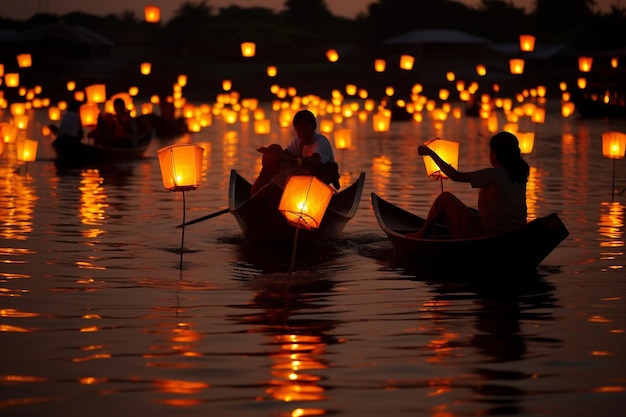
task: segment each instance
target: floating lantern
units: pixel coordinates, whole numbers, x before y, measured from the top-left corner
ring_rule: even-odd
[[[449,90],[445,89],[440,89],[439,92],[439,98],[444,101],[448,99],[450,94]]]
[[[405,55],[401,55],[400,60],[400,68],[406,70],[412,70],[414,65],[414,58],[413,56],[404,54]]]
[[[351,130],[346,128],[342,129],[339,129],[334,132],[334,138],[335,148],[339,150],[349,149],[351,146]]]
[[[4,76],[4,82],[7,88],[8,87],[18,87],[19,85],[19,73],[6,73]]]
[[[517,138],[518,138],[521,154],[529,154],[533,151],[534,143],[535,132],[522,132],[518,131],[516,134]]]
[[[26,112],[26,104],[21,102],[16,102],[18,103],[12,103],[10,106],[10,112],[12,116],[24,115]]]
[[[374,64],[374,68],[376,72],[384,72],[386,68],[386,61],[383,59],[375,59]]]
[[[151,65],[153,65],[149,62],[142,62],[140,65],[140,71],[142,75],[149,75],[151,72]]]
[[[0,63],[0,77],[4,76],[5,72],[4,73],[5,69],[4,64]]]
[[[61,112],[60,108],[55,106],[51,106],[49,107],[48,108],[48,117],[50,121],[58,121],[60,120]]]
[[[25,53],[26,54],[21,54],[17,55],[17,62],[19,67],[22,68],[27,68],[32,66],[32,59],[31,54]]]
[[[255,57],[256,45],[254,42],[242,42],[240,46],[241,48],[241,52],[243,57]]]
[[[289,178],[279,204],[279,210],[285,217],[289,224],[309,230],[318,228],[321,223],[327,207],[334,193],[332,188],[314,176],[295,175]]]
[[[29,120],[29,116],[26,114],[21,114],[13,116],[14,123],[18,130],[26,130],[28,126]]]
[[[376,113],[372,115],[373,130],[377,132],[387,132],[389,129],[391,117],[391,112],[381,112]]]
[[[534,123],[543,124],[545,121],[545,116],[546,112],[544,108],[540,107],[535,107],[532,112],[531,117],[531,121]]]
[[[28,162],[32,162],[36,160],[36,158],[38,143],[36,140],[26,139],[21,139],[23,140],[18,140],[16,145],[17,151],[17,159],[21,161]]]
[[[454,72],[453,71],[449,71],[447,72],[446,73],[446,79],[451,82],[455,80],[456,78],[456,76]]]
[[[157,151],[163,184],[166,190],[171,191],[184,191],[193,190],[199,187],[201,177],[203,148],[194,144],[183,144],[181,145],[172,145],[162,148]]]
[[[81,104],[79,114],[80,114],[81,122],[84,126],[95,126],[97,123],[97,119],[100,112],[99,108],[97,103],[86,103],[82,105]]]
[[[612,197],[614,198],[615,182],[615,160],[618,159],[624,158],[626,151],[626,134],[616,131],[602,132],[602,152],[603,156],[608,158],[613,159],[612,193]]]
[[[610,63],[611,68],[617,68],[619,63],[619,58],[617,57],[612,57]]]
[[[158,23],[160,20],[160,15],[161,9],[157,6],[152,5],[148,5],[144,7],[144,18],[146,22],[151,23]]]
[[[222,82],[222,87],[224,91],[230,91],[232,87],[232,80],[226,79],[225,78]]]
[[[585,89],[587,85],[587,79],[583,77],[581,77],[577,79],[577,85],[579,89]]]
[[[579,71],[584,72],[590,72],[593,62],[593,58],[591,57],[586,56],[583,56],[579,57],[578,62]]]
[[[179,74],[177,78],[177,82],[178,86],[183,87],[187,85],[188,78],[186,74]]]
[[[509,61],[510,73],[513,74],[522,74],[524,71],[524,65],[525,63],[523,59],[510,59]]]
[[[87,97],[87,101],[91,103],[102,103],[106,102],[106,84],[94,84],[89,86],[85,87],[85,93]]]
[[[519,37],[520,50],[524,52],[531,52],[534,50],[535,44],[535,38],[533,35],[527,34],[521,34]]]
[[[326,56],[329,62],[337,62],[339,58],[338,52],[334,49],[330,49],[326,51]]]
[[[477,75],[481,76],[481,77],[486,75],[487,71],[485,66],[481,64],[480,64],[476,66],[476,71]]]
[[[254,123],[254,130],[255,134],[264,135],[269,134],[270,132],[270,120],[268,119],[262,119],[256,120],[255,118]]]
[[[277,67],[275,66],[267,66],[266,71],[267,75],[270,77],[275,77],[277,74]]]
[[[438,138],[433,140],[425,142],[424,145],[427,146],[440,156],[444,161],[456,169],[458,168],[459,142],[446,140]],[[431,157],[424,157],[425,168],[428,176],[438,177],[442,179],[448,178],[441,170]]]
[[[561,108],[561,112],[562,116],[567,118],[573,114],[575,110],[575,104],[570,101],[566,101],[562,103]]]

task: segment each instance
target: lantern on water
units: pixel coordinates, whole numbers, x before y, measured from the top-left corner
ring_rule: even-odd
[[[243,57],[255,57],[256,45],[254,42],[242,42],[240,46],[241,48],[241,52]]]
[[[94,84],[89,86],[85,87],[85,92],[88,102],[93,103],[104,103],[106,100],[106,84]]]
[[[476,71],[477,75],[481,76],[485,76],[487,71],[485,66],[481,64],[480,64],[476,66]]]
[[[266,71],[267,75],[270,77],[275,77],[277,74],[277,67],[275,66],[267,66]]]
[[[430,148],[436,153],[447,163],[456,169],[458,166],[459,142],[446,140],[438,138],[433,140],[425,142],[424,145]],[[428,176],[433,176],[443,178],[448,178],[441,170],[431,157],[424,157],[425,168]]]
[[[18,140],[16,145],[17,151],[17,159],[21,161],[27,162],[31,162],[36,160],[36,156],[37,152],[38,142],[34,140],[28,139]]]
[[[149,62],[144,62],[140,64],[140,70],[141,74],[145,75],[149,75],[151,72],[151,63]]]
[[[48,117],[50,121],[59,121],[60,119],[61,113],[61,109],[58,107],[54,106],[50,106],[49,108],[48,106]]]
[[[28,126],[29,120],[29,116],[26,114],[21,114],[13,116],[14,123],[18,130],[26,130]]]
[[[528,154],[532,152],[534,146],[534,142],[535,132],[522,132],[518,131],[516,135],[518,139],[519,145],[520,150],[521,154]]]
[[[80,106],[79,114],[80,114],[81,121],[84,126],[95,126],[97,123],[97,119],[100,111],[97,103],[87,103]]]
[[[177,78],[177,84],[181,87],[183,87],[187,85],[188,78],[186,74],[179,74]]]
[[[224,91],[230,91],[232,87],[232,80],[226,79],[225,78],[222,82],[222,87]]]
[[[76,87],[76,82],[74,81],[69,81],[66,83],[66,87],[68,91],[74,91],[74,90]]]
[[[201,177],[203,148],[194,144],[180,144],[178,145],[172,145],[162,148],[157,151],[162,178],[163,186],[169,191],[182,191],[193,190],[199,187]]]
[[[289,224],[309,230],[318,228],[321,223],[327,207],[334,193],[332,188],[314,176],[297,175],[289,178],[279,204],[279,210],[285,217]]]
[[[561,112],[562,116],[567,118],[573,114],[575,110],[575,105],[573,102],[569,101],[564,101],[561,106]]]
[[[21,54],[17,55],[17,62],[19,67],[22,68],[27,68],[32,66],[32,59],[31,54],[25,53],[26,54]]]
[[[414,57],[410,55],[401,55],[400,60],[400,68],[406,70],[411,70],[413,69],[414,61]]]
[[[583,56],[579,57],[578,62],[579,71],[584,72],[590,72],[592,67],[593,59],[594,58],[586,56]]]
[[[375,59],[374,64],[374,68],[376,72],[384,72],[386,68],[386,61],[383,59]]]
[[[254,130],[255,134],[259,134],[261,135],[270,133],[270,119],[264,119],[255,119],[254,122]]]
[[[158,23],[160,20],[160,8],[157,6],[152,5],[148,5],[144,7],[144,17],[146,22],[151,23]]]
[[[380,111],[372,115],[373,130],[377,132],[387,132],[389,129],[391,117],[391,113],[384,112]]]
[[[347,149],[351,148],[351,133],[350,129],[345,128],[343,129],[337,129],[334,133],[334,141],[336,149],[340,150]]]
[[[334,49],[330,49],[326,51],[326,56],[329,62],[337,62],[339,58],[338,52]]]
[[[5,72],[5,69],[4,64],[0,63],[0,77],[4,76]]]
[[[535,44],[535,38],[533,35],[527,34],[521,34],[519,37],[520,50],[524,52],[531,52],[534,50]]]
[[[4,82],[6,87],[18,87],[19,85],[19,73],[6,73],[4,76]]]
[[[619,159],[624,158],[625,154],[626,146],[626,134],[616,131],[611,131],[607,132],[602,132],[602,156],[612,159]]]
[[[579,89],[585,89],[587,85],[587,79],[583,77],[581,77],[577,79],[577,85]]]
[[[542,124],[545,122],[545,108],[541,107],[535,107],[532,112],[531,116],[531,120],[533,123]]]
[[[523,59],[510,59],[509,61],[510,73],[513,74],[522,74],[524,71],[524,65],[525,63]]]

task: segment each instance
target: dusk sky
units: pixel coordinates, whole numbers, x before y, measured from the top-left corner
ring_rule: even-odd
[[[131,10],[139,17],[143,17],[143,7],[149,4],[161,7],[162,21],[170,20],[175,10],[186,0],[0,0],[0,16],[13,19],[24,20],[39,12],[44,12],[61,15],[74,11],[80,11],[93,15],[119,14],[126,10]],[[333,14],[350,18],[354,18],[359,12],[366,12],[368,5],[375,2],[375,0],[326,0],[327,5]],[[282,10],[285,0],[207,0],[205,4],[216,9],[233,5],[237,5],[241,7],[252,7],[256,6],[274,9],[278,11]],[[611,5],[621,6],[620,0],[595,0],[600,10],[605,11],[610,11]],[[508,0],[520,7],[532,8],[536,0]],[[480,0],[461,0],[465,3],[472,5],[480,4]],[[196,4],[202,0],[189,0]]]

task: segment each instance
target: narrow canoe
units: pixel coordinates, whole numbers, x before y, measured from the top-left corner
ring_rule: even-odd
[[[524,226],[513,231],[497,235],[470,239],[445,239],[445,228],[441,225],[437,231],[437,238],[418,239],[406,236],[407,233],[418,231],[423,226],[425,219],[409,212],[385,200],[374,193],[371,193],[372,206],[377,220],[380,227],[390,240],[396,252],[400,255],[417,263],[434,266],[488,270],[500,269],[509,270],[533,270],[570,234],[557,214],[553,213],[530,221]]]
[[[235,170],[231,170],[229,190],[229,211],[236,219],[246,239],[257,241],[271,241],[292,242],[295,235],[295,227],[289,224],[283,215],[278,209],[283,190],[278,184],[271,182],[258,191],[254,196],[250,196],[251,183],[244,178]],[[333,195],[319,228],[311,230],[300,229],[298,239],[304,241],[316,241],[321,242],[333,239],[339,236],[347,224],[355,215],[359,206],[365,179],[365,173],[361,173],[354,183]]]

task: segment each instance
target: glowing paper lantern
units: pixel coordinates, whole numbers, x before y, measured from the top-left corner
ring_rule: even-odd
[[[476,66],[476,71],[477,75],[481,76],[485,76],[487,72],[485,66],[481,64],[480,64]]]
[[[31,54],[25,53],[26,54],[21,54],[17,55],[17,62],[19,67],[22,68],[27,68],[32,66],[32,59]]]
[[[241,48],[241,52],[243,57],[255,57],[256,45],[254,42],[242,42],[240,46]]]
[[[286,185],[278,207],[280,212],[284,215],[289,224],[309,230],[318,228],[321,223],[328,205],[334,193],[332,188],[314,176],[297,175],[290,177]]]
[[[94,126],[97,124],[97,120],[100,110],[97,103],[87,103],[80,106],[79,115],[80,113],[81,123],[85,126]]]
[[[391,117],[391,112],[378,112],[372,115],[373,130],[377,132],[387,132],[389,129]]]
[[[577,85],[579,89],[585,89],[587,85],[587,79],[583,77],[581,77],[577,79]]]
[[[49,107],[48,108],[48,117],[50,121],[58,121],[60,120],[61,112],[60,108],[55,106],[51,106]]]
[[[187,85],[188,78],[186,74],[179,74],[177,78],[177,84],[181,87],[183,87]]]
[[[149,75],[151,72],[151,63],[149,62],[144,62],[140,64],[140,70],[141,74],[145,75]]]
[[[351,147],[351,129],[343,128],[345,129],[339,129],[334,132],[334,141],[336,149],[340,150],[347,149]]]
[[[230,91],[232,87],[232,80],[226,79],[225,78],[222,82],[222,87],[224,91]]]
[[[334,49],[330,49],[326,51],[326,56],[329,62],[337,62],[339,58],[338,52]]]
[[[593,62],[593,57],[582,56],[578,58],[578,63],[579,71],[584,72],[590,72]]]
[[[383,59],[375,59],[374,64],[374,68],[376,72],[384,72],[386,68],[386,61]]]
[[[85,92],[88,102],[93,103],[104,103],[106,100],[106,84],[94,84],[89,86],[85,87]]]
[[[626,134],[616,131],[611,131],[607,132],[602,132],[602,156],[612,159],[619,159],[624,158],[626,149]]]
[[[456,169],[458,168],[459,142],[446,140],[438,138],[433,140],[425,142],[424,145],[430,148],[436,153],[447,163]],[[442,178],[448,178],[441,170],[431,157],[423,157],[427,174],[427,175]]]
[[[18,140],[16,145],[17,151],[17,159],[21,161],[27,162],[31,162],[36,160],[36,156],[37,152],[38,142],[34,140],[28,139]]]
[[[6,73],[4,76],[4,82],[6,87],[18,87],[19,85],[19,73]]]
[[[400,60],[400,68],[406,70],[412,70],[414,65],[414,58],[413,56],[404,54],[405,55],[401,55]]]
[[[18,130],[26,130],[28,126],[29,120],[29,118],[27,114],[21,114],[13,116],[14,123]]]
[[[157,6],[152,5],[148,5],[144,7],[144,17],[146,22],[151,23],[158,23],[160,20],[160,8]]]
[[[546,111],[545,113],[545,108],[539,107],[535,107],[532,112],[531,116],[531,120],[533,123],[542,124],[545,122],[545,117]]]
[[[76,82],[74,81],[69,81],[66,83],[66,87],[68,91],[74,91],[74,90],[76,87]]]
[[[528,154],[532,152],[534,146],[534,142],[535,132],[522,132],[518,131],[516,135],[518,139],[519,143],[520,150],[522,154]]]
[[[266,70],[267,75],[270,77],[275,77],[277,74],[277,67],[275,66],[268,66]]]
[[[268,119],[260,119],[256,120],[255,118],[254,123],[254,130],[255,134],[263,135],[271,133],[270,132],[270,120]]]
[[[525,63],[523,59],[510,59],[509,61],[510,73],[513,74],[522,74],[524,71],[524,65]]]
[[[171,191],[182,191],[193,190],[199,187],[201,177],[203,148],[194,144],[181,144],[179,145],[172,145],[162,148],[157,151],[163,184],[166,190]]]
[[[533,35],[525,34],[521,34],[519,37],[520,49],[521,51],[526,52],[531,52],[534,50],[535,44],[535,38]]]

